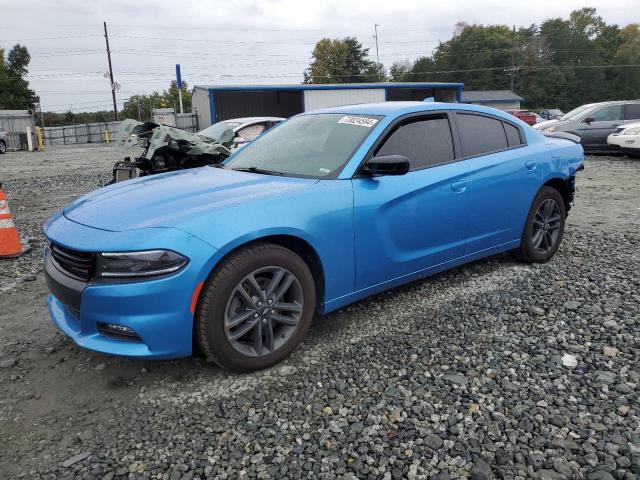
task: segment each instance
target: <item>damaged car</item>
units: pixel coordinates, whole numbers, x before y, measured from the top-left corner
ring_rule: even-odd
[[[125,156],[124,160],[116,162],[113,168],[113,177],[110,183],[114,183],[135,178],[154,174],[218,164],[222,162],[236,150],[241,148],[284,119],[279,117],[249,117],[227,120],[216,123],[197,133],[190,133],[180,129],[152,122],[141,122],[131,119],[124,120],[121,124],[117,136],[117,146],[124,150],[141,147],[142,151],[139,156]]]

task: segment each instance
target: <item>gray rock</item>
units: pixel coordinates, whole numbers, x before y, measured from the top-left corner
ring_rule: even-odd
[[[451,383],[462,386],[466,386],[468,384],[469,380],[468,378],[463,375],[453,374],[448,374],[443,376],[443,379],[448,382]]]
[[[493,478],[493,475],[490,466],[482,459],[478,457],[474,462],[473,467],[471,471],[471,480],[489,480]]]
[[[615,373],[611,371],[597,371],[593,374],[595,378],[595,379],[598,383],[607,384],[607,385],[611,384],[615,381],[616,377]]]
[[[424,441],[425,445],[434,450],[438,450],[442,447],[444,442],[440,436],[433,434],[428,434],[424,439]]]
[[[541,469],[536,472],[534,476],[535,480],[565,480],[566,478],[565,476],[553,470],[545,469]]]
[[[278,373],[283,376],[287,376],[296,374],[298,372],[298,368],[294,366],[286,365],[284,366],[283,366],[278,369]]]
[[[14,366],[17,362],[15,358],[5,358],[7,359],[0,360],[0,368],[9,368]]]
[[[564,308],[568,310],[577,310],[580,304],[579,303],[579,302],[573,300],[569,300],[564,303]]]
[[[91,455],[91,452],[84,452],[71,457],[62,462],[61,465],[62,467],[67,468],[87,458]]]
[[[587,475],[587,480],[615,480],[615,478],[612,474],[607,472],[603,470],[595,470]]]

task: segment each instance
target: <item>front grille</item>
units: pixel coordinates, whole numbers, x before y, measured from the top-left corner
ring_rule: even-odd
[[[94,255],[90,253],[76,251],[50,243],[50,249],[51,255],[56,264],[66,273],[74,277],[85,281],[90,279],[94,272]]]

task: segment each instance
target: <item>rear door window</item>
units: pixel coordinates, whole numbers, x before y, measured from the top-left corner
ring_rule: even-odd
[[[640,103],[635,103],[631,104],[627,104],[626,109],[626,119],[629,120],[639,120],[640,118]]]
[[[401,125],[389,136],[378,150],[376,155],[402,155],[410,160],[410,170],[417,170],[452,161],[455,159],[451,129],[447,116],[439,116],[415,121]]]
[[[456,113],[456,118],[463,154],[466,157],[485,154],[508,148],[507,134],[503,126],[503,122],[497,119],[481,115],[462,113]]]

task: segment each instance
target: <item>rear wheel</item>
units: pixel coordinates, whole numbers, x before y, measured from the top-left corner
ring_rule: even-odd
[[[217,268],[204,287],[199,303],[196,319],[196,333],[198,344],[207,357],[226,369],[242,372],[254,371],[272,366],[287,357],[303,339],[310,325],[315,309],[315,286],[311,272],[303,260],[290,250],[275,244],[259,243],[241,250],[231,256]]]
[[[2,154],[6,153],[6,145],[4,141],[2,140],[0,140],[0,154]]]
[[[529,212],[521,239],[521,246],[513,252],[520,260],[531,263],[543,263],[551,259],[559,247],[563,236],[566,214],[566,209],[562,195],[554,188],[545,186],[536,195]]]

